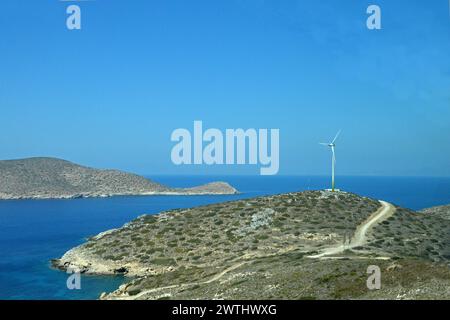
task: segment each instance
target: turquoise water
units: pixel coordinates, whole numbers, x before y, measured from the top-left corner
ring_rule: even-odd
[[[124,279],[120,277],[81,276],[81,290],[68,290],[66,286],[67,274],[49,268],[49,260],[60,256],[69,249],[83,242],[85,238],[111,228],[116,228],[144,213],[156,213],[163,210],[189,207],[262,195],[305,190],[322,189],[328,187],[329,182],[327,177],[259,177],[234,176],[230,177],[182,177],[163,176],[151,178],[159,182],[178,187],[191,186],[218,180],[227,181],[241,191],[240,195],[222,196],[168,196],[122,197],[65,200],[34,200],[0,201],[0,299],[95,299],[104,291],[111,291],[123,283]],[[363,195],[386,200],[411,209],[419,209],[431,206],[450,203],[450,178],[346,177],[337,177],[339,188]]]

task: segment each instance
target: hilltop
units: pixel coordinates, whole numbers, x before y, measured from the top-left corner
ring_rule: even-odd
[[[92,197],[103,197],[121,195],[187,195],[210,194],[234,194],[238,191],[225,182],[215,182],[192,188],[171,188],[155,182],[141,176],[116,170],[103,170],[86,167],[65,160],[54,158],[39,157],[15,160],[0,160],[0,199],[38,199]]]
[[[342,299],[450,298],[450,277],[448,247],[450,224],[438,215],[427,216],[387,203],[345,192],[308,191],[255,198],[210,205],[189,209],[169,210],[156,215],[144,215],[118,229],[107,231],[92,238],[52,262],[59,269],[75,268],[86,274],[123,274],[133,278],[112,293],[103,293],[102,299]],[[369,291],[366,286],[368,265],[378,265],[383,271],[382,290]]]

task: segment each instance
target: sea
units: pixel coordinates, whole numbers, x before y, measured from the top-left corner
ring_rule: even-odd
[[[329,187],[329,177],[314,176],[148,176],[154,181],[174,187],[188,187],[214,181],[226,181],[239,190],[241,194],[233,195],[199,196],[122,196],[106,198],[94,198],[63,200],[12,200],[0,201],[0,299],[14,299],[77,300],[97,299],[102,292],[112,291],[128,280],[121,276],[103,276],[81,275],[81,289],[69,290],[66,283],[69,275],[64,272],[52,269],[49,260],[60,257],[68,250],[84,242],[86,238],[112,228],[117,228],[143,214],[155,214],[164,210],[179,208],[188,208],[203,205],[259,196],[299,191],[324,189]],[[450,204],[450,178],[426,177],[342,177],[336,178],[338,188],[365,196],[381,199],[411,209],[416,210],[439,205]]]

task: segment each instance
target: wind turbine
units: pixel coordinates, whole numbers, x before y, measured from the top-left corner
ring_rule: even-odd
[[[324,145],[330,147],[332,152],[332,187],[331,191],[334,192],[335,188],[335,165],[336,161],[335,154],[335,146],[336,146],[335,142],[337,139],[341,131],[342,130],[339,130],[334,138],[331,143],[321,143],[319,144]]]

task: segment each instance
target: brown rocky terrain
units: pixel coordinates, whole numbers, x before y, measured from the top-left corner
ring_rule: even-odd
[[[109,231],[92,238],[84,244],[69,251],[62,257],[53,261],[54,266],[61,269],[74,268],[85,274],[125,274],[130,280],[114,292],[102,294],[102,299],[434,299],[439,298],[450,299],[450,280],[449,257],[447,253],[450,225],[448,221],[432,214],[428,216],[372,199],[344,192],[309,191],[248,199],[181,210],[173,210],[154,215],[144,215],[118,229]],[[378,265],[382,271],[382,289],[373,291],[366,288],[367,268],[371,265]]]
[[[6,160],[0,161],[0,199],[39,199],[93,197],[104,197],[122,195],[188,195],[211,194],[234,194],[238,191],[225,182],[215,182],[200,186],[189,188],[171,188],[152,181],[141,176],[116,170],[102,170],[81,166],[65,160],[50,158],[30,158],[17,160]]]

